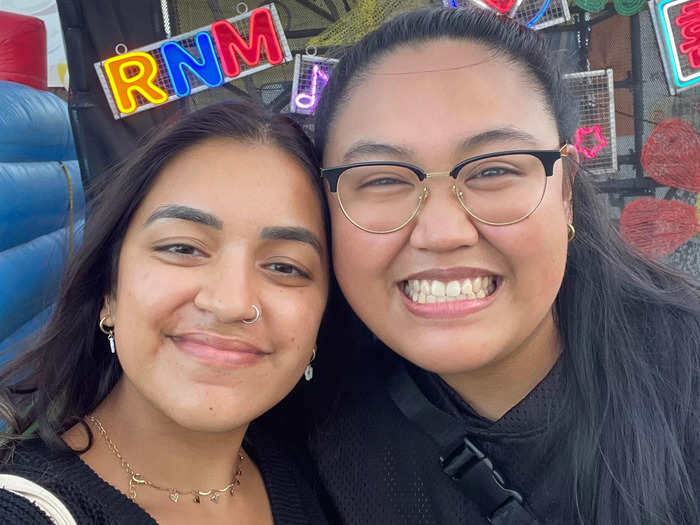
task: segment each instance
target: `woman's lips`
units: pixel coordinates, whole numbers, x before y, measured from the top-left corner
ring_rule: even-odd
[[[179,350],[204,364],[221,368],[237,368],[254,365],[264,359],[269,353],[250,343],[237,339],[231,339],[203,333],[188,333],[169,336]]]

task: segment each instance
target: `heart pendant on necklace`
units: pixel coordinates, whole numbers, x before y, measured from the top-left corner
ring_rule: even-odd
[[[179,498],[179,493],[177,492],[173,492],[169,494],[169,497],[172,502],[177,503]]]

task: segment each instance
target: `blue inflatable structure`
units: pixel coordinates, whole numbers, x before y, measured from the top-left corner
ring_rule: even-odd
[[[0,352],[41,328],[48,318],[57,293],[67,256],[78,245],[84,221],[85,199],[66,103],[52,94],[12,82],[0,81]],[[12,355],[0,354],[0,360],[8,360]]]

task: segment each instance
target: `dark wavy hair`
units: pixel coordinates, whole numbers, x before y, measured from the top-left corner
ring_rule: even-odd
[[[565,413],[569,414],[567,453],[570,461],[561,475],[561,513],[560,523],[612,525],[688,524],[699,515],[697,494],[687,453],[700,446],[698,418],[700,355],[700,287],[674,271],[646,259],[630,249],[612,227],[588,177],[569,164],[567,179],[572,189],[576,238],[571,242],[564,279],[553,308],[564,348],[561,359],[565,376]],[[559,70],[558,61],[540,35],[512,21],[483,10],[437,8],[419,10],[398,16],[348,49],[333,72],[315,113],[315,143],[322,153],[335,118],[371,66],[396,49],[438,39],[464,40],[479,43],[528,72],[531,85],[542,93],[555,120],[562,143],[573,136],[577,122]],[[367,353],[354,359],[369,368],[376,354]],[[347,355],[342,356],[343,362],[333,365],[347,375]],[[333,370],[323,371],[318,376],[329,376]]]
[[[69,259],[53,315],[37,340],[24,348],[11,348],[9,353],[20,353],[0,371],[0,417],[5,424],[0,451],[0,464],[10,462],[17,440],[36,433],[50,447],[60,450],[68,450],[60,435],[96,408],[123,374],[119,361],[110,354],[107,340],[97,326],[104,297],[115,290],[120,249],[130,221],[162,170],[179,152],[211,138],[224,137],[245,143],[270,145],[282,149],[303,167],[316,191],[328,236],[328,214],[320,183],[317,158],[312,143],[301,128],[288,117],[270,112],[248,101],[229,101],[212,105],[172,120],[159,130],[114,173],[103,176],[91,193],[82,244],[79,250]],[[275,174],[261,174],[267,178]]]

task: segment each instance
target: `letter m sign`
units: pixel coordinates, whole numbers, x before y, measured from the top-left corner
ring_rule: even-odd
[[[266,9],[257,9],[250,14],[249,22],[248,38],[247,42],[230,22],[226,20],[217,21],[210,27],[218,52],[224,73],[227,77],[234,78],[240,75],[241,69],[238,54],[250,68],[259,64],[261,60],[261,51],[264,47],[267,62],[274,65],[281,63],[285,58],[276,26],[270,11]]]

